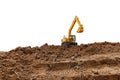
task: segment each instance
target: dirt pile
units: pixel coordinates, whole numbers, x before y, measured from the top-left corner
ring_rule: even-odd
[[[18,47],[8,52],[0,52],[0,80],[120,80],[120,43],[115,43],[105,42],[101,42],[103,43],[84,44],[82,44],[78,46],[64,47],[60,46],[48,45],[46,44],[40,47]]]

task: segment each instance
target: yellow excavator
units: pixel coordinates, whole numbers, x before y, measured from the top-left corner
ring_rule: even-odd
[[[77,22],[79,26],[77,32],[78,33],[80,33],[84,31],[83,26],[80,22],[79,18],[76,16],[75,17],[69,29],[68,33],[68,37],[66,37],[64,36],[62,40],[60,41],[62,41],[61,45],[64,46],[77,45],[76,38],[76,36],[71,34],[73,28],[76,22]]]

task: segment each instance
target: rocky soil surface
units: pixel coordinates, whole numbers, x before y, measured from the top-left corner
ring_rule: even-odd
[[[65,47],[61,46],[49,45],[46,44],[40,47],[29,47],[31,46],[25,47],[17,47],[17,48],[7,52],[0,52],[0,80],[120,80],[120,43],[102,42],[100,43],[83,44],[76,46]]]

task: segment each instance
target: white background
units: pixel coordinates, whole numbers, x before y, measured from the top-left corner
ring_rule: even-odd
[[[55,45],[60,45],[63,35],[67,35],[68,31],[69,28],[76,14],[79,18],[84,27],[84,32],[79,34],[75,32],[78,27],[77,23],[75,26],[72,32],[72,33],[76,35],[78,44],[84,43],[84,44],[88,43],[99,42],[107,41],[114,42],[120,42],[120,38],[119,33],[120,35],[120,28],[119,30],[120,24],[120,1],[118,0],[0,0],[0,51],[7,51],[15,48],[19,46],[40,46],[46,43],[50,45],[54,44]]]

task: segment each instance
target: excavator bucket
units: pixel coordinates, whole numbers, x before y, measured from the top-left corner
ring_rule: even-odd
[[[84,25],[80,25],[80,26],[77,31],[79,33],[83,32],[84,31],[83,26]]]

